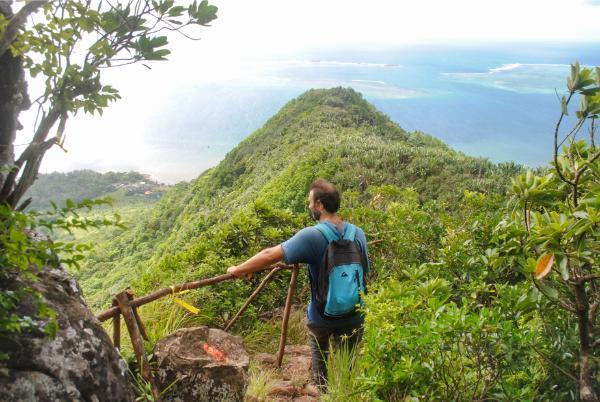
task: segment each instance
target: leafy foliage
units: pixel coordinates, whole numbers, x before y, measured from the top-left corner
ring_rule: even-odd
[[[364,350],[365,382],[374,392],[376,396],[384,400],[400,400],[408,396],[425,400],[478,400],[492,397],[505,400],[525,400],[532,399],[543,376],[543,371],[529,345],[537,341],[539,325],[526,316],[515,319],[511,300],[503,300],[515,296],[511,289],[501,293],[494,305],[486,306],[462,299],[462,305],[450,300],[457,297],[452,294],[449,282],[439,278],[426,279],[423,271],[415,271],[410,281],[386,283],[369,301],[368,308]]]
[[[516,233],[522,247],[513,251],[519,260],[522,271],[532,278],[533,283],[553,312],[550,328],[566,328],[562,334],[552,333],[557,341],[553,354],[563,356],[556,362],[558,366],[563,367],[571,380],[578,378],[579,398],[583,400],[597,400],[598,385],[596,375],[598,367],[595,347],[597,343],[596,326],[600,296],[596,282],[599,277],[598,255],[600,251],[599,207],[600,193],[600,152],[595,145],[596,121],[600,112],[600,69],[581,68],[576,62],[571,67],[571,76],[567,79],[568,94],[561,98],[561,113],[554,134],[554,158],[552,168],[540,176],[528,171],[512,180],[512,204],[515,208],[508,219],[513,227],[520,227]],[[574,96],[578,96],[581,101],[574,127],[564,133],[560,132],[562,120],[568,113],[569,105]],[[587,129],[589,134],[587,142],[579,137],[582,129]],[[565,143],[562,154],[559,147]]]
[[[206,25],[216,18],[217,9],[205,0],[200,3],[195,2],[186,9],[170,0],[156,1],[134,1],[112,5],[107,2],[100,1],[94,6],[76,1],[58,2],[49,2],[44,5],[43,12],[46,23],[40,22],[25,30],[12,45],[13,54],[23,56],[26,67],[34,77],[43,72],[46,86],[43,99],[49,101],[52,108],[59,108],[63,112],[76,112],[80,109],[90,113],[97,112],[102,114],[102,110],[108,103],[120,98],[118,91],[109,85],[101,85],[100,80],[100,69],[145,60],[163,60],[171,52],[165,47],[168,43],[167,37],[158,34],[167,27],[176,31],[190,25]],[[79,61],[82,45],[84,49],[83,56]]]

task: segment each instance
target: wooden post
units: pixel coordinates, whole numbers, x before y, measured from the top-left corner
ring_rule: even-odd
[[[149,339],[145,330],[145,327],[141,319],[137,310],[137,308],[132,306],[132,310],[141,335],[144,340],[148,341]],[[126,291],[126,292],[131,304],[131,302],[134,298],[134,293],[129,287]]]
[[[284,268],[281,267],[275,267],[270,271],[256,289],[250,296],[234,317],[231,320],[227,325],[224,330],[228,331],[247,308],[250,304],[257,296],[259,293],[273,276],[277,272]]]
[[[139,367],[145,380],[151,384],[151,389],[156,401],[160,401],[160,392],[152,374],[152,372],[146,357],[143,340],[128,296],[127,290],[116,295],[117,303],[128,329]]]
[[[282,327],[279,348],[277,358],[277,366],[281,368],[284,353],[287,336],[289,316],[291,311],[292,299],[294,294],[298,276],[299,268],[298,264],[295,264],[292,269],[292,273],[288,290],[282,323]]]
[[[120,314],[118,314],[113,317],[113,342],[115,347],[120,350]],[[118,305],[116,299],[113,299],[113,306],[117,306]]]

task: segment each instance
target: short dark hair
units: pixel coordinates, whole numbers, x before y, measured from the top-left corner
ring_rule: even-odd
[[[313,201],[320,201],[323,205],[326,211],[333,213],[337,212],[340,206],[340,201],[341,197],[339,192],[334,184],[326,180],[322,179],[317,179],[311,183],[309,191],[313,191]]]

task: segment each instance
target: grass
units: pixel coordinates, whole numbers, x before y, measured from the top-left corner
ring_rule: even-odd
[[[334,350],[331,348],[328,355],[327,364],[328,382],[327,393],[322,395],[322,402],[335,402],[339,401],[350,402],[359,402],[368,400],[368,396],[360,391],[360,384],[358,380],[361,373],[359,358],[357,348],[350,349],[347,344],[343,343],[338,349]]]
[[[241,334],[243,336],[245,345],[250,354],[263,353],[268,353],[272,354],[276,353],[278,349],[281,331],[281,318],[275,318],[270,320],[257,322],[255,326]],[[308,332],[305,321],[305,310],[293,309],[290,315],[288,326],[287,345],[301,344],[303,345],[308,343]]]
[[[253,362],[250,366],[249,373],[249,382],[246,394],[245,400],[249,402],[258,402],[267,401],[268,396],[272,388],[273,380],[276,375],[274,369],[269,369],[262,367],[258,364]]]
[[[171,334],[177,330],[189,326],[193,318],[184,309],[173,302],[169,296],[161,300],[150,304],[141,309],[140,314],[141,318],[145,325],[149,340],[153,344],[159,340]]]
[[[259,353],[266,353],[275,354],[278,349],[281,332],[281,316],[267,321],[259,321],[249,330],[245,331],[242,335],[248,352],[252,355]],[[268,396],[273,386],[273,380],[277,377],[275,369],[265,368],[256,363],[252,362],[250,366],[250,378],[245,400],[248,402],[260,402],[269,400]],[[308,344],[308,332],[305,321],[305,309],[293,309],[290,315],[288,326],[288,335],[286,345],[304,344]]]

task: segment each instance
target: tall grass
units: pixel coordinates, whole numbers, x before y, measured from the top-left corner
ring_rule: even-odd
[[[275,370],[262,367],[253,361],[250,365],[249,374],[249,380],[248,387],[246,392],[245,401],[250,402],[258,402],[267,401],[270,391],[272,390],[273,382],[276,376]]]
[[[277,353],[281,331],[282,318],[275,318],[268,321],[259,321],[250,329],[241,334],[243,336],[246,347],[251,354],[258,353]],[[288,328],[287,345],[299,344],[304,345],[308,343],[308,331],[305,321],[305,311],[302,309],[298,310],[294,309],[290,314]]]
[[[150,343],[155,344],[156,342],[179,329],[190,325],[194,318],[182,308],[176,304],[169,298],[166,298],[149,305],[139,312],[145,325]]]
[[[357,348],[352,349],[343,341],[339,348],[335,349],[331,347],[327,359],[327,369],[328,381],[327,392],[322,395],[322,402],[335,402],[339,401],[350,402],[359,402],[369,400],[368,395],[361,389],[361,385],[359,381],[361,374],[361,370]]]

